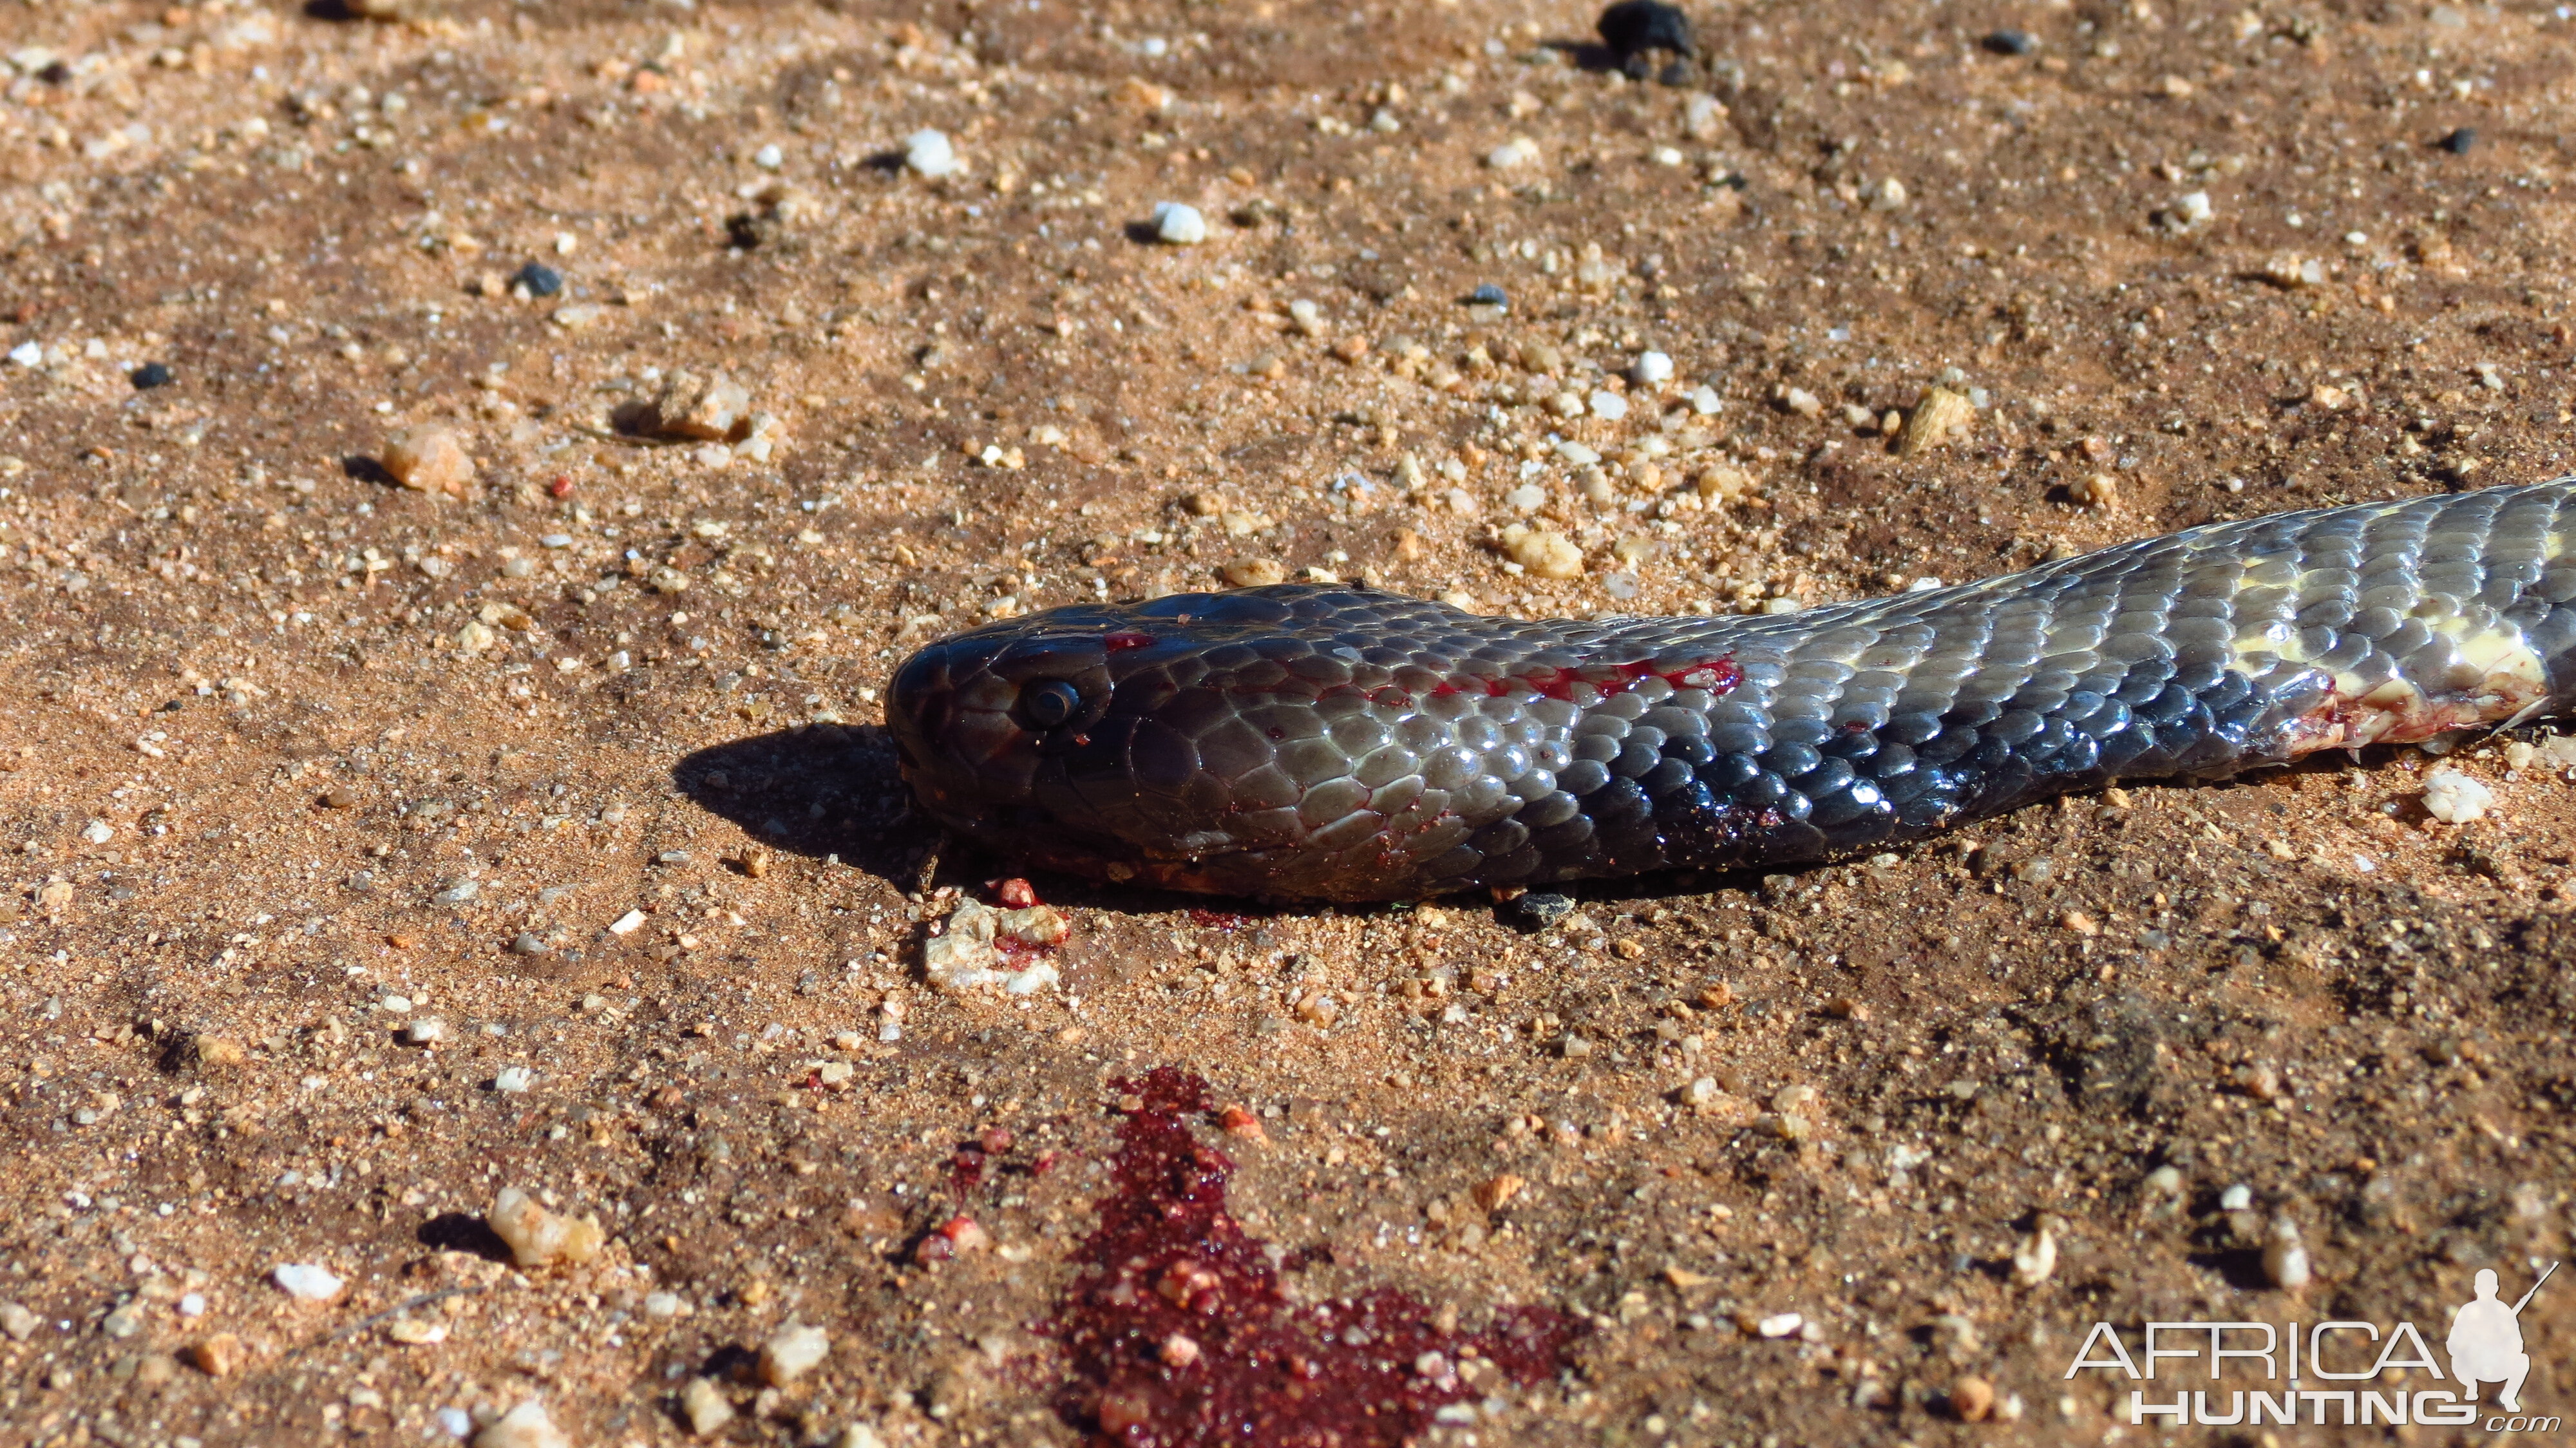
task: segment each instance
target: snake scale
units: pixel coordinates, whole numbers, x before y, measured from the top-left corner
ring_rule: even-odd
[[[1094,878],[1268,899],[1378,901],[1670,869],[1786,866],[1899,844],[2045,797],[2131,778],[2222,776],[2329,748],[2405,742],[2557,712],[2576,700],[2576,477],[2538,484],[2212,523],[1973,583],[1765,616],[1513,621],[1356,586],[1286,585],[1050,610],[977,628],[926,646],[898,668],[886,706],[906,777],[929,816],[1009,857]]]

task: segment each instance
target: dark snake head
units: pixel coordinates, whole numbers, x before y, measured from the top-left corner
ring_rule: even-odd
[[[1178,595],[1134,606],[1075,606],[982,627],[929,645],[899,666],[888,694],[887,715],[906,779],[925,812],[1004,856],[1095,878],[1248,894],[1280,891],[1279,863],[1369,797],[1345,778],[1353,766],[1314,702],[1319,691],[1348,681],[1351,667],[1316,640],[1317,625],[1385,597],[1290,586],[1213,595]]]
[[[1077,606],[992,624],[931,644],[900,665],[890,687],[886,712],[907,781],[925,809],[944,823],[1005,855],[1097,877],[1149,880],[1186,861],[1192,841],[1209,841],[1214,805],[1192,744],[1154,716],[1173,699],[1174,615],[1146,616],[1147,607]]]

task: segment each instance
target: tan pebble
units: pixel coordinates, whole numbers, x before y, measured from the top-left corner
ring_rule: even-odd
[[[189,1054],[200,1069],[212,1070],[225,1069],[239,1066],[247,1060],[247,1053],[239,1043],[217,1036],[200,1034],[191,1039]]]
[[[1499,1211],[1527,1186],[1525,1178],[1504,1172],[1480,1183],[1472,1190],[1477,1206],[1488,1213]]]
[[[1950,1388],[1949,1400],[1953,1413],[1963,1422],[1980,1422],[1991,1416],[1995,1403],[1995,1389],[1981,1377],[1967,1375],[1957,1379]]]
[[[478,1433],[472,1441],[472,1448],[573,1448],[570,1436],[552,1422],[541,1401],[532,1398],[522,1402]]]
[[[133,1381],[138,1388],[157,1389],[165,1386],[175,1379],[178,1365],[174,1357],[166,1353],[153,1352],[143,1355],[136,1364]]]
[[[577,1265],[594,1259],[604,1245],[604,1233],[595,1217],[577,1219],[548,1211],[526,1192],[514,1187],[501,1190],[486,1217],[488,1225],[511,1249],[520,1268],[544,1267],[560,1262]]]
[[[408,1346],[432,1346],[446,1341],[449,1333],[446,1325],[405,1318],[394,1321],[386,1327],[386,1338],[395,1343]]]
[[[2052,1276],[2057,1263],[2058,1251],[2052,1229],[2045,1222],[2012,1255],[2012,1272],[2015,1282],[2024,1287],[2035,1287]]]
[[[2062,927],[2074,933],[2090,938],[2099,935],[2099,924],[2090,914],[2079,911],[2070,911],[2062,915],[2060,921]]]
[[[1183,504],[1192,515],[1203,517],[1216,516],[1226,511],[1224,496],[1215,490],[1200,490],[1189,494]]]
[[[708,1378],[698,1377],[692,1379],[681,1395],[681,1409],[693,1434],[702,1438],[714,1434],[734,1418],[736,1412],[720,1387]]]
[[[1256,587],[1273,585],[1283,582],[1286,576],[1285,568],[1276,560],[1267,558],[1245,558],[1229,561],[1218,570],[1222,579],[1230,587]]]
[[[760,1370],[763,1382],[782,1388],[822,1362],[829,1351],[829,1337],[824,1328],[791,1323],[769,1337],[760,1351]]]
[[[1755,478],[1743,468],[1731,465],[1721,464],[1702,469],[1694,479],[1694,488],[1703,499],[1725,503],[1737,502],[1750,495],[1755,487]]]
[[[2119,484],[2111,474],[2096,473],[2075,479],[2067,485],[2070,498],[2078,504],[2104,511],[2114,510],[2119,504]]]
[[[1612,942],[1612,953],[1621,959],[1631,961],[1643,958],[1647,952],[1646,946],[1637,939],[1624,937]]]
[[[2301,257],[2294,253],[2283,252],[2272,255],[2261,268],[2261,274],[2267,280],[2287,290],[2323,284],[2325,277],[2320,261]]]
[[[388,439],[380,462],[388,474],[407,489],[460,498],[469,495],[477,466],[453,431],[441,426],[429,425],[396,432]]]
[[[779,418],[767,412],[753,412],[748,419],[733,430],[738,437],[734,444],[734,453],[738,457],[759,463],[771,462],[773,452],[786,441],[786,426]],[[1017,468],[1023,465],[1024,459],[1019,449],[1011,448],[1008,454],[1010,467]]]
[[[2275,1286],[2290,1290],[2302,1289],[2312,1281],[2312,1266],[2299,1229],[2293,1220],[2285,1216],[2276,1219],[2263,1249],[2261,1261],[2266,1275]]]
[[[1899,444],[1899,453],[1910,457],[1969,429],[1975,421],[1975,408],[1967,394],[1946,387],[1935,386],[1927,390],[1904,425]]]
[[[1124,108],[1145,113],[1159,113],[1170,106],[1171,93],[1168,89],[1131,74],[1113,92],[1113,100]]]
[[[1506,530],[1504,537],[1505,554],[1532,576],[1550,579],[1570,579],[1583,576],[1582,550],[1572,541],[1553,531],[1541,530]]]
[[[748,391],[722,371],[702,375],[686,368],[671,372],[643,419],[644,430],[658,435],[720,441],[728,439],[745,420],[750,401]]]
[[[244,1361],[244,1353],[239,1338],[232,1334],[217,1334],[190,1345],[180,1355],[189,1365],[212,1377],[228,1376],[237,1371]]]
[[[1826,1004],[1826,1013],[1833,1018],[1864,1024],[1870,1021],[1871,1013],[1866,1004],[1850,996],[1837,996]]]

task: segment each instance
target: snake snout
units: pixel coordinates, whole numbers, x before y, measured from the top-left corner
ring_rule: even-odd
[[[908,779],[926,805],[950,824],[973,831],[1010,823],[1035,802],[1035,779],[1046,756],[1060,752],[1097,718],[1112,690],[1100,666],[1100,646],[1078,637],[1029,637],[1025,630],[989,628],[932,644],[905,660],[888,687],[887,716]]]

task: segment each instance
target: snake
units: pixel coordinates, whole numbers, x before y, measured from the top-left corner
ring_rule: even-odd
[[[2576,477],[2223,521],[2119,544],[1985,580],[1770,614],[1508,619],[1369,587],[1308,582],[1065,606],[986,624],[927,644],[898,665],[885,695],[887,726],[918,808],[951,832],[1032,867],[1101,881],[1273,901],[1393,901],[1676,870],[1771,870],[1895,847],[2054,796],[2139,779],[2213,780],[2326,749],[2427,742],[2468,728],[2518,725],[2576,702]]]

